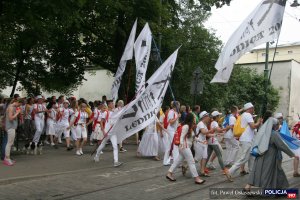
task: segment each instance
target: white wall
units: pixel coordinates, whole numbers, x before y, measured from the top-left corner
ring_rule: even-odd
[[[82,84],[77,89],[70,93],[77,98],[84,98],[90,101],[99,100],[103,97],[101,96],[106,95],[108,99],[112,97],[110,93],[112,84],[114,79],[113,74],[112,74],[107,70],[102,69],[99,69],[95,70],[86,70],[84,76],[85,79]],[[57,97],[61,94],[59,93],[52,93],[42,92],[42,93],[45,97],[49,97],[53,95],[57,96]],[[8,87],[1,92],[9,97],[11,91],[11,87]],[[22,97],[26,96],[26,91],[17,91],[14,93],[19,93]],[[20,84],[17,85],[20,86]]]
[[[280,99],[279,104],[276,110],[276,112],[282,112],[285,116],[289,116],[290,114],[289,110],[290,100],[290,74],[292,66],[292,61],[287,61],[289,62],[280,62],[274,63],[271,78],[271,82],[274,87],[279,90]],[[241,66],[243,66],[256,69],[258,73],[262,74],[264,71],[265,66],[264,63],[252,63],[254,64],[249,64],[245,65],[241,64]],[[269,69],[271,68],[271,64],[269,64]],[[297,93],[300,93],[300,91],[297,91]]]
[[[291,81],[291,86],[290,105],[290,123],[294,124],[295,123],[299,121],[298,114],[300,115],[300,65],[298,62],[292,61]]]

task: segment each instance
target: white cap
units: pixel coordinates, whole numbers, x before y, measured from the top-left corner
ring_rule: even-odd
[[[221,115],[223,114],[218,112],[218,111],[214,111],[211,113],[212,117],[215,117]]]
[[[274,118],[272,118],[273,124],[273,125],[277,125],[279,123],[278,119]]]
[[[248,102],[250,103],[247,103],[245,104],[243,109],[246,110],[247,110],[254,107],[252,103]]]
[[[68,100],[66,100],[62,103],[64,104],[65,103],[70,104]]]
[[[276,119],[283,118],[283,114],[281,113],[276,113],[274,116]]]
[[[205,111],[202,111],[199,116],[201,120],[203,117],[210,115],[209,114],[209,113]]]
[[[36,96],[36,99],[40,99],[44,98],[40,95]]]

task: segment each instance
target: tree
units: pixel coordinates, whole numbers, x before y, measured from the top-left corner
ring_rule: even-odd
[[[83,79],[85,67],[100,67],[115,73],[134,20],[138,17],[138,33],[145,23],[149,23],[154,37],[158,42],[162,58],[167,58],[178,46],[182,45],[178,55],[178,59],[172,79],[171,86],[177,99],[191,105],[192,99],[189,94],[192,73],[197,66],[201,66],[204,73],[203,77],[205,82],[204,93],[199,99],[202,106],[208,110],[213,107],[224,108],[230,104],[240,104],[245,101],[251,101],[255,102],[262,96],[262,88],[257,86],[255,94],[247,95],[254,90],[250,83],[262,81],[260,76],[253,72],[246,72],[249,69],[235,68],[231,81],[226,85],[209,84],[215,72],[214,66],[222,45],[220,40],[210,31],[203,26],[203,22],[208,18],[211,6],[221,7],[229,4],[231,0],[190,0],[186,1],[168,0],[95,0],[91,1],[83,0],[73,1],[69,0],[61,1],[57,0],[49,1],[37,0],[33,1],[27,0],[1,0],[0,5],[0,21],[1,25],[0,36],[1,41],[0,48],[0,70],[2,75],[0,79],[2,83],[0,89],[8,85],[14,86],[13,92],[19,80],[26,91],[33,94],[38,94],[41,89],[48,91],[55,91],[67,93],[79,85]],[[134,95],[133,83],[135,72],[134,62],[132,60],[126,68],[120,90],[120,97],[126,98],[127,93],[131,100]],[[157,50],[153,49],[147,73],[147,78],[159,67],[160,61],[157,56]],[[269,99],[274,108],[278,100],[275,90],[271,89],[269,94],[275,94]],[[243,82],[245,90],[241,88],[241,84],[237,78],[244,76]],[[172,99],[169,92],[166,97],[166,103]]]
[[[0,20],[1,26],[0,36],[1,40],[0,51],[0,56],[2,60],[1,67],[5,78],[2,78],[3,84],[13,86],[11,97],[15,90],[18,80],[29,93],[38,94],[42,88],[47,91],[68,91],[78,85],[83,78],[85,62],[85,57],[81,49],[82,44],[79,37],[80,29],[77,25],[81,19],[77,10],[82,7],[81,1],[74,2],[68,1],[43,1],[39,0],[33,1],[26,0],[18,1],[1,1],[2,9]]]

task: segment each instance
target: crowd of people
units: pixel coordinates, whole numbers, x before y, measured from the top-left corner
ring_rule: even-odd
[[[180,166],[184,176],[189,168],[196,184],[203,184],[210,176],[210,171],[216,169],[213,160],[217,159],[221,169],[221,174],[231,182],[235,174],[240,170],[240,175],[246,175],[250,173],[249,182],[244,189],[250,190],[252,186],[276,188],[281,187],[287,187],[287,179],[281,167],[282,156],[281,151],[294,158],[294,177],[300,177],[298,170],[299,160],[299,151],[292,151],[282,140],[278,133],[283,121],[283,113],[278,113],[273,116],[271,112],[267,112],[264,117],[256,119],[254,112],[254,107],[253,103],[247,103],[240,109],[236,106],[232,106],[224,115],[215,108],[210,113],[206,111],[201,111],[200,106],[196,105],[192,108],[182,105],[177,101],[173,101],[170,105],[159,111],[151,124],[146,127],[140,141],[137,134],[137,156],[152,157],[159,162],[162,158],[162,164],[170,167],[165,178],[175,182],[174,171]],[[103,96],[101,101],[88,102],[82,98],[78,100],[74,97],[66,98],[62,95],[57,98],[53,96],[47,99],[40,94],[34,98],[21,98],[17,95],[10,99],[2,99],[0,103],[1,128],[6,131],[7,138],[3,156],[3,164],[9,166],[15,165],[15,161],[11,159],[10,152],[15,140],[15,134],[24,134],[27,142],[25,149],[37,154],[41,145],[50,145],[55,148],[65,139],[66,150],[71,151],[74,143],[76,149],[75,153],[78,157],[84,154],[84,147],[88,141],[90,145],[99,144],[95,152],[94,161],[98,162],[105,146],[110,141],[113,148],[114,167],[122,165],[118,158],[118,152],[126,152],[121,143],[117,143],[117,136],[113,134],[108,134],[114,124],[113,117],[124,108],[124,102],[120,99],[115,106],[114,101],[108,100]],[[264,138],[269,144],[264,155],[252,156],[253,145],[258,138]],[[266,172],[267,169],[262,167],[261,161],[267,162],[271,166],[277,166],[273,170]],[[236,125],[240,125],[241,133],[238,137],[234,132]],[[265,135],[257,134],[267,122],[269,127],[264,129]],[[199,173],[195,164],[199,162]],[[244,167],[248,162],[248,168]],[[260,178],[265,176],[265,180]]]

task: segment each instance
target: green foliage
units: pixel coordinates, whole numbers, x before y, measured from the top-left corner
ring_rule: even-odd
[[[210,6],[220,7],[230,3],[230,0],[149,0],[66,0],[62,1],[58,0],[47,1],[37,0],[33,1],[27,0],[1,0],[0,5],[0,37],[1,41],[0,48],[0,64],[1,80],[0,90],[9,85],[15,85],[19,80],[28,93],[37,94],[42,89],[46,91],[56,91],[66,93],[77,87],[83,80],[84,68],[89,67],[101,67],[114,73],[117,69],[120,58],[122,54],[133,23],[138,18],[138,34],[147,21],[150,25],[153,35],[161,50],[161,55],[164,60],[177,48],[182,45],[179,51],[177,63],[172,77],[171,86],[176,97],[179,101],[192,105],[193,97],[189,94],[193,71],[199,66],[203,69],[202,77],[205,83],[203,94],[197,98],[197,104],[201,105],[203,109],[209,110],[214,107],[223,109],[233,104],[240,105],[250,101],[260,106],[263,95],[263,77],[257,74],[252,70],[239,67],[235,67],[230,83],[223,85],[209,83],[215,73],[214,65],[218,57],[222,45],[220,40],[202,25],[209,16]],[[121,98],[129,100],[134,96],[135,67],[134,62],[130,61],[124,74],[119,93]],[[152,53],[147,74],[148,78],[161,65],[155,49]],[[278,92],[271,87],[268,100],[270,108],[275,108],[278,103]],[[172,98],[168,90],[165,102],[170,102]]]

